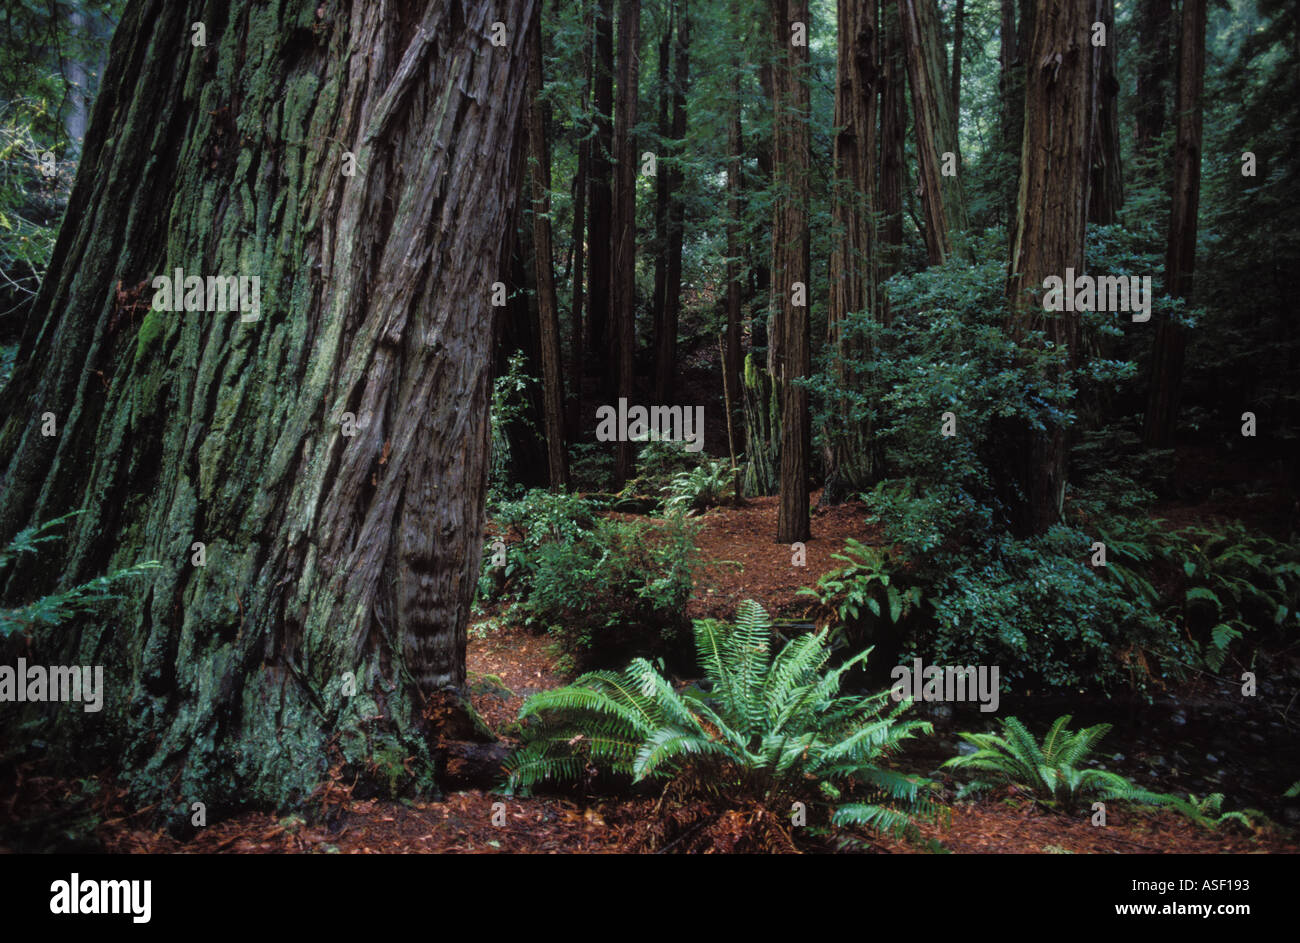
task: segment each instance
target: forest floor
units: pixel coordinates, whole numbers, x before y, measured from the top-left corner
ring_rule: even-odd
[[[186,842],[146,825],[151,809],[131,810],[109,775],[75,783],[43,777],[33,769],[0,794],[0,823],[50,820],[52,832],[73,819],[90,825],[89,836],[61,849],[118,852],[243,853],[614,853],[640,848],[657,814],[654,797],[568,794],[518,798],[477,790],[454,792],[439,800],[357,798],[346,790],[318,815],[285,817],[254,811],[210,824]],[[1269,825],[1252,834],[1230,823],[1214,831],[1197,826],[1171,811],[1155,811],[1113,803],[1107,808],[1107,828],[1094,828],[1086,815],[1066,816],[1045,809],[1010,787],[973,801],[954,802],[951,782],[943,794],[952,811],[948,822],[921,825],[922,835],[957,853],[1296,853],[1300,848],[1291,829]],[[811,617],[812,601],[796,592],[833,568],[846,536],[872,542],[861,504],[850,503],[821,511],[814,518],[815,539],[806,544],[806,568],[792,568],[788,548],[773,544],[777,499],[763,497],[738,508],[716,508],[704,514],[698,542],[702,560],[715,561],[699,569],[688,615],[729,617],[740,600],[754,597],[771,612],[794,618]],[[525,697],[572,680],[560,671],[549,639],[514,627],[471,626],[466,664],[474,705],[487,724],[506,740]],[[864,835],[857,850],[890,853],[920,853],[925,846]],[[933,776],[939,750],[955,747],[955,738],[911,759]],[[1144,782],[1153,789],[1177,784]]]

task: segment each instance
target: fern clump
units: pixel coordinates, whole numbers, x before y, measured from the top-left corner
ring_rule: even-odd
[[[155,561],[149,561],[94,578],[64,591],[44,596],[24,606],[8,609],[0,608],[0,640],[20,631],[29,632],[33,630],[60,625],[80,614],[94,611],[101,603],[122,598],[113,591],[124,581],[161,566]],[[43,544],[61,539],[54,531],[67,520],[83,512],[75,511],[39,525],[34,525],[17,533],[8,545],[0,549],[0,576],[20,556],[38,554]]]
[[[622,674],[602,670],[581,676],[573,685],[535,695],[522,707],[523,744],[507,765],[511,790],[526,790],[544,781],[575,781],[595,770],[623,774],[638,782],[654,780],[668,782],[649,844],[675,841],[673,826],[689,824],[697,843],[686,847],[747,846],[737,814],[751,827],[756,844],[766,847],[794,847],[789,825],[797,801],[810,813],[830,804],[828,822],[900,833],[912,832],[913,815],[935,811],[925,799],[927,782],[878,765],[906,739],[933,731],[927,722],[899,719],[910,702],[892,703],[887,692],[869,696],[840,695],[841,678],[868,657],[869,649],[827,672],[830,655],[826,631],[793,638],[772,656],[770,619],[759,603],[743,602],[733,626],[706,619],[694,622],[695,644],[706,679],[679,692],[647,660],[634,659]],[[704,821],[721,806],[726,812]]]
[[[1076,811],[1085,801],[1117,799],[1157,805],[1173,805],[1172,797],[1140,789],[1118,774],[1094,768],[1081,768],[1098,743],[1112,727],[1108,724],[1099,724],[1072,732],[1067,729],[1072,715],[1064,715],[1055,721],[1041,745],[1016,717],[1007,717],[1001,721],[1003,735],[979,733],[959,733],[962,739],[976,748],[974,753],[952,758],[943,764],[944,768],[966,769],[991,774],[995,781],[1011,783],[1028,790],[1043,804],[1068,812]],[[989,788],[994,783],[976,779],[962,788],[959,796]]]

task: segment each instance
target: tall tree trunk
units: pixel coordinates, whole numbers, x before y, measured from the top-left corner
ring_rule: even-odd
[[[600,394],[607,398],[616,388],[616,370],[609,364],[607,353],[609,349],[612,224],[613,85],[614,65],[613,29],[613,0],[598,0],[595,15],[594,114],[596,131],[592,144],[590,168],[588,245],[589,265],[588,288],[588,348],[598,367]]]
[[[956,0],[954,15],[953,55],[950,73],[951,73],[950,107],[954,122],[960,127],[960,92],[965,25],[965,0]]]
[[[1184,0],[1180,28],[1177,98],[1177,137],[1174,154],[1174,180],[1165,266],[1166,291],[1174,297],[1191,298],[1198,225],[1204,77],[1205,65],[1206,0]],[[1144,427],[1144,439],[1149,446],[1164,447],[1171,443],[1176,426],[1186,342],[1186,329],[1165,316],[1158,324],[1153,355],[1149,398]]]
[[[545,109],[541,97],[543,83],[541,17],[535,17],[531,28],[528,79],[527,136],[529,149],[534,268],[538,309],[539,340],[543,387],[543,415],[547,452],[548,483],[552,490],[566,490],[568,482],[567,452],[559,318],[553,267],[550,209],[551,174]]]
[[[1117,39],[1114,27],[1114,0],[1096,0],[1095,21],[1105,26],[1105,45],[1093,47],[1097,113],[1091,157],[1091,178],[1088,220],[1102,224],[1112,224],[1118,221],[1118,213],[1123,204],[1124,194],[1120,144],[1120,125],[1118,113],[1118,94],[1120,87],[1117,75],[1116,58]]]
[[[918,155],[918,182],[925,214],[925,235],[930,265],[940,264],[954,254],[961,258],[970,258],[963,234],[969,229],[960,171],[961,160],[956,127],[946,76],[945,54],[934,0],[901,0],[901,4]]]
[[[846,329],[851,318],[877,315],[873,195],[875,186],[877,89],[876,40],[876,0],[847,0],[838,6],[838,55],[835,97],[834,183],[832,211],[835,242],[830,265],[830,296],[828,310],[828,342],[834,352],[834,378],[842,395],[834,429],[828,431],[830,461],[822,503],[837,503],[868,487],[874,475],[870,428],[851,394],[862,392],[860,378],[850,365],[865,358],[862,336]]]
[[[661,331],[656,337],[657,343],[655,389],[655,399],[661,403],[668,403],[673,396],[681,302],[684,226],[683,174],[680,161],[684,154],[684,140],[687,128],[686,95],[689,84],[689,57],[691,22],[687,0],[675,0],[677,24],[674,63],[671,134],[674,141],[672,148],[673,159],[667,172],[668,188],[666,266],[666,286]]]
[[[281,3],[132,0],[116,32],[70,204],[12,380],[0,397],[0,544],[25,525],[84,508],[41,564],[8,573],[6,598],[44,591],[147,558],[163,564],[121,602],[111,624],[68,625],[31,643],[54,663],[106,665],[107,695],[102,714],[64,713],[78,756],[119,756],[125,779],[174,821],[189,821],[191,801],[204,801],[210,814],[250,803],[300,803],[340,760],[350,782],[393,743],[409,755],[435,750],[464,683],[466,627],[479,568],[488,459],[492,284],[500,280],[519,181],[519,131],[533,1],[404,3],[399,16],[377,3],[288,0]],[[258,276],[258,320],[245,313],[149,310],[154,276]],[[492,46],[492,21],[507,23],[507,46]],[[41,412],[57,416],[57,436],[41,436]],[[206,47],[191,46],[191,23],[206,27]],[[193,565],[194,542],[205,543],[206,566]]]
[[[881,58],[881,66],[879,210],[881,218],[881,244],[879,274],[881,281],[899,272],[903,240],[903,194],[906,187],[907,170],[905,156],[906,113],[906,59],[900,9],[902,0],[885,0],[882,7],[884,43]],[[888,321],[888,310],[886,305],[882,315]]]
[[[660,366],[658,359],[663,342],[665,306],[667,290],[669,208],[671,184],[666,163],[658,170],[655,180],[654,237],[650,247],[650,253],[654,260],[655,274],[651,307],[652,319],[652,333],[655,355],[656,399]],[[657,132],[661,143],[659,157],[667,157],[670,151],[672,110],[671,105],[672,43],[675,9],[670,7],[658,48],[658,110]]]
[[[1058,0],[1040,7],[1027,59],[1025,119],[1017,221],[1007,284],[1011,334],[1024,345],[1027,332],[1042,330],[1058,354],[1046,380],[1054,380],[1077,348],[1078,315],[1070,312],[1048,313],[1042,308],[1043,282],[1047,276],[1065,277],[1067,267],[1083,272],[1089,173],[1089,147],[1093,111],[1090,31],[1092,0]],[[1041,533],[1059,519],[1065,489],[1067,429],[1059,423],[1039,432],[1023,421],[1009,421],[1004,446],[1011,477],[1002,483],[1015,530],[1023,534]]]
[[[1165,129],[1167,88],[1169,80],[1171,0],[1139,0],[1136,18],[1138,35],[1136,123],[1136,150],[1140,155],[1149,159],[1158,159],[1157,148]]]
[[[730,95],[728,129],[727,202],[726,328],[723,369],[725,397],[734,413],[737,398],[741,395],[740,375],[742,351],[741,347],[743,290],[741,285],[740,268],[743,185],[743,138],[741,92],[741,75],[743,67],[742,44],[738,43],[733,47],[732,73],[729,84]],[[738,450],[734,437],[735,415],[728,415],[729,448],[733,456]],[[740,0],[731,0],[732,22],[738,26],[740,22]],[[741,497],[738,481],[736,498]]]
[[[575,439],[583,434],[581,422],[585,372],[584,333],[585,232],[588,182],[591,162],[591,135],[585,132],[578,146],[572,225],[572,234],[574,258],[572,276],[570,388],[571,394],[568,405],[568,434]],[[583,113],[590,122],[593,57],[592,53],[593,23],[589,14],[584,35],[583,68],[585,79],[581,103]]]
[[[792,24],[811,25],[807,0],[772,0],[772,25],[777,58],[774,70],[774,176],[776,193],[774,202],[772,283],[768,367],[780,405],[780,495],[776,541],[786,544],[809,539],[808,469],[810,448],[809,390],[795,382],[811,373],[808,305],[810,290],[809,173],[811,146],[809,122],[810,98],[807,82],[808,48],[806,42],[796,45]]]
[[[998,150],[999,154],[999,168],[1006,168],[999,190],[1001,210],[1009,233],[1013,225],[1016,211],[1017,177],[1020,161],[1020,148],[1023,131],[1023,109],[1024,71],[1022,59],[1023,48],[1018,41],[1016,13],[1016,0],[1001,0],[999,33],[1000,45]]]
[[[618,396],[631,400],[634,394],[636,213],[635,188],[638,158],[632,132],[637,120],[640,0],[621,0],[619,16],[619,56],[618,95],[615,120],[615,184],[613,196],[613,262],[610,291],[610,310],[615,326],[612,360],[617,364]],[[621,487],[631,474],[633,458],[631,441],[619,441],[617,450],[615,474],[617,487]]]

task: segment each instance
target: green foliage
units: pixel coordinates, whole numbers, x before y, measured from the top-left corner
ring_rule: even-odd
[[[1158,610],[1190,637],[1194,654],[1212,671],[1222,670],[1231,652],[1248,663],[1260,640],[1270,636],[1284,644],[1300,623],[1300,548],[1245,529],[1239,522],[1217,524],[1212,528],[1194,526],[1171,531],[1157,523],[1116,520],[1098,532],[1107,549],[1107,572],[1132,597]]]
[[[1002,735],[983,733],[959,733],[960,738],[977,749],[974,753],[954,757],[943,764],[944,768],[972,770],[991,775],[995,781],[1008,782],[1029,790],[1039,802],[1064,812],[1074,812],[1086,801],[1115,799],[1161,805],[1172,805],[1173,798],[1139,789],[1117,774],[1094,768],[1081,768],[1097,744],[1110,729],[1110,724],[1099,724],[1072,732],[1068,730],[1070,714],[1056,719],[1041,745],[1016,717],[1001,719]],[[962,795],[989,788],[993,783],[977,779],[960,790]]]
[[[1200,800],[1193,794],[1189,794],[1186,800],[1169,795],[1167,805],[1178,811],[1194,823],[1209,830],[1216,830],[1227,822],[1233,822],[1252,832],[1256,831],[1259,826],[1270,824],[1268,819],[1260,810],[1251,809],[1223,812],[1221,811],[1225,796],[1221,793],[1213,793]]]
[[[527,406],[528,389],[540,383],[536,378],[528,376],[524,371],[526,359],[522,351],[517,351],[508,358],[508,371],[494,380],[491,409],[492,456],[489,477],[489,503],[495,503],[504,498],[517,495],[520,489],[510,481],[511,456],[510,442],[505,430],[516,425],[535,431]]]
[[[694,630],[697,655],[706,677],[699,685],[678,692],[647,659],[635,659],[621,675],[608,671],[585,674],[570,686],[534,695],[520,711],[525,740],[507,765],[511,790],[526,790],[546,780],[578,780],[589,766],[641,780],[670,780],[686,774],[698,782],[756,797],[779,815],[787,815],[792,799],[810,799],[814,788],[836,805],[831,821],[897,832],[907,830],[913,814],[933,811],[924,798],[924,782],[880,766],[881,760],[913,735],[933,732],[929,723],[899,719],[909,702],[891,705],[888,692],[870,696],[840,695],[843,674],[867,659],[866,650],[832,671],[823,670],[830,656],[825,631],[794,638],[772,657],[770,618],[760,605],[748,600],[740,606],[734,627],[711,620],[696,620]]]
[[[696,528],[679,513],[668,514],[662,521],[627,521],[598,517],[593,503],[578,496],[533,490],[516,502],[504,502],[498,509],[497,523],[513,540],[507,548],[504,568],[492,567],[492,541],[486,545],[479,595],[511,603],[506,617],[555,636],[562,653],[561,668],[606,664],[633,654],[670,653],[686,623],[684,611],[692,589]]]
[[[668,497],[664,505],[671,510],[701,510],[721,504],[734,494],[732,472],[728,462],[719,460],[705,462],[695,468],[677,473],[669,485],[662,489]]]
[[[921,587],[900,582],[902,574],[895,556],[890,550],[868,546],[853,538],[847,538],[844,552],[832,556],[846,565],[820,576],[816,588],[802,588],[798,594],[812,596],[837,615],[832,637],[835,646],[856,649],[879,642],[885,635],[906,631],[906,623],[924,604]]]
[[[79,615],[96,612],[103,603],[122,598],[113,591],[123,583],[150,570],[161,568],[157,561],[149,561],[100,576],[61,592],[50,594],[18,608],[0,609],[0,640],[17,632],[57,626]],[[8,545],[0,550],[0,576],[21,555],[36,555],[44,544],[61,538],[53,531],[69,519],[83,512],[75,511],[39,525],[29,527],[18,533]]]
[[[701,466],[701,453],[687,451],[684,442],[659,438],[656,432],[634,440],[643,443],[638,447],[635,465],[637,474],[626,483],[622,495],[655,495],[672,491],[675,482],[683,473],[691,473]]]

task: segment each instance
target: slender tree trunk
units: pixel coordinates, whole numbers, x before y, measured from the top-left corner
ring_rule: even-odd
[[[951,76],[950,107],[954,122],[960,126],[960,91],[965,24],[965,0],[956,0],[954,19],[953,55],[951,67]]]
[[[116,32],[67,215],[11,382],[0,397],[0,544],[26,525],[84,508],[38,565],[7,573],[6,599],[35,594],[137,561],[155,559],[163,566],[127,592],[108,623],[71,624],[31,638],[32,651],[56,664],[104,664],[106,696],[102,713],[61,712],[70,750],[82,762],[114,756],[137,797],[157,802],[160,816],[188,824],[191,802],[203,801],[210,815],[250,804],[293,805],[306,799],[336,761],[350,784],[395,745],[403,755],[435,755],[459,710],[467,624],[479,567],[488,461],[493,282],[500,281],[519,182],[519,132],[533,1],[405,3],[399,16],[374,3],[133,0]],[[243,312],[196,293],[193,311],[165,311],[167,295],[151,278],[184,275],[246,277]],[[507,45],[491,45],[493,20],[507,24]],[[190,45],[194,22],[205,24],[207,47]],[[43,412],[57,417],[57,436],[41,435]],[[204,543],[205,565],[194,565],[195,542]]]
[[[661,366],[658,360],[663,344],[665,307],[667,291],[669,205],[671,184],[665,161],[664,167],[658,170],[655,180],[654,238],[649,249],[655,265],[655,276],[651,308],[652,312],[652,333],[655,355],[656,399]],[[671,105],[672,43],[675,9],[670,7],[658,48],[658,73],[657,92],[659,105],[657,131],[661,143],[659,157],[668,157],[670,147],[672,110]]]
[[[610,292],[610,311],[616,327],[612,352],[617,366],[618,396],[632,400],[634,392],[636,214],[635,189],[638,158],[632,132],[637,120],[640,0],[622,0],[619,15],[619,61],[618,94],[615,122],[615,181],[613,209],[613,263]],[[616,459],[616,485],[621,488],[632,472],[632,442],[619,441]]]
[[[550,209],[550,163],[545,110],[540,97],[543,84],[541,18],[535,17],[530,38],[529,69],[529,100],[526,124],[530,158],[530,179],[532,199],[533,252],[538,312],[540,355],[542,368],[544,433],[546,438],[548,478],[551,490],[565,490],[568,484],[567,451],[564,418],[564,397],[559,318],[553,267]]]
[[[585,376],[584,333],[585,234],[588,180],[590,174],[592,139],[590,134],[584,133],[578,147],[572,226],[574,259],[572,275],[570,390],[568,421],[568,434],[575,439],[582,434],[583,381]],[[590,121],[593,57],[592,53],[593,23],[589,15],[584,36],[583,70],[586,77],[582,95],[581,108]],[[590,124],[587,130],[594,131]]]
[[[899,271],[903,239],[903,194],[906,187],[907,170],[905,156],[906,111],[906,60],[901,20],[900,0],[884,0],[882,10],[884,17],[880,117],[880,166],[878,203],[881,221],[880,279],[886,279]],[[888,306],[881,315],[888,322]]]
[[[1140,156],[1156,160],[1158,144],[1165,130],[1167,89],[1169,84],[1171,0],[1139,0],[1136,17],[1138,37],[1136,123],[1136,149]]]
[[[590,167],[588,244],[589,266],[588,289],[588,349],[596,358],[601,396],[608,397],[616,388],[616,370],[608,363],[610,308],[612,226],[613,80],[614,66],[613,27],[613,0],[598,0],[595,15],[594,116],[596,131],[592,144]]]
[[[1005,169],[999,191],[1001,195],[1001,211],[1010,233],[1016,212],[1017,177],[1020,161],[1020,148],[1023,131],[1023,93],[1024,71],[1021,59],[1022,48],[1018,42],[1016,14],[1016,0],[1001,0],[999,35],[1000,40],[999,103],[999,168]]]
[[[1180,27],[1177,99],[1177,138],[1174,154],[1174,180],[1165,266],[1166,291],[1175,297],[1191,298],[1198,227],[1204,77],[1205,65],[1206,0],[1184,0]],[[1166,447],[1172,442],[1176,426],[1186,342],[1186,329],[1165,317],[1158,324],[1153,355],[1149,397],[1143,436],[1149,446]]]
[[[864,359],[864,341],[849,326],[850,319],[877,314],[873,195],[875,187],[877,87],[875,0],[847,0],[838,6],[838,57],[835,96],[834,184],[832,209],[835,244],[830,265],[830,296],[828,310],[828,342],[834,352],[833,373],[839,390],[846,395],[841,399],[834,430],[827,430],[831,456],[822,503],[837,503],[868,487],[874,475],[870,429],[851,393],[862,393],[861,379],[849,366]]]
[[[1090,22],[1093,0],[1060,0],[1040,7],[1027,60],[1025,119],[1017,222],[1007,283],[1011,333],[1022,345],[1028,343],[1027,332],[1042,330],[1058,355],[1045,380],[1054,380],[1077,348],[1078,315],[1070,312],[1050,313],[1042,310],[1043,282],[1047,276],[1065,277],[1067,267],[1083,272],[1092,116]],[[1023,534],[1041,533],[1059,518],[1063,503],[1066,469],[1066,428],[1060,423],[1038,431],[1021,420],[1006,423],[1005,456],[1011,469],[1002,491],[1016,530]]]
[[[729,447],[733,456],[737,451],[733,433],[735,401],[740,394],[742,315],[743,292],[740,275],[743,180],[743,137],[741,96],[741,72],[743,68],[741,46],[738,42],[734,48],[729,104],[727,186],[727,262],[726,331],[723,368],[725,398],[729,408],[728,421]],[[731,0],[732,23],[740,24],[740,0]],[[740,499],[740,481],[736,480],[736,498]]]
[[[686,95],[689,84],[689,57],[691,22],[687,0],[676,0],[677,29],[675,46],[671,133],[674,141],[672,148],[673,160],[667,173],[669,202],[667,209],[666,288],[661,332],[657,337],[655,396],[659,403],[669,403],[673,394],[677,353],[677,338],[680,318],[684,235],[684,175],[679,162],[684,154],[682,143],[687,129]]]
[[[954,115],[950,107],[949,85],[946,78],[945,57],[934,0],[900,0],[903,23],[918,156],[918,180],[925,216],[925,235],[930,265],[940,264],[953,255],[970,258],[963,235],[969,228],[961,180],[961,161]]]
[[[795,45],[792,24],[811,25],[807,0],[772,0],[773,37],[778,56],[774,71],[774,170],[776,189],[773,228],[773,259],[768,367],[781,408],[780,451],[780,497],[776,540],[784,544],[809,539],[808,465],[810,452],[809,398],[807,389],[795,382],[811,373],[808,299],[810,276],[809,190],[808,177],[811,154],[809,121],[810,99],[806,73],[809,60],[807,43]]]
[[[1116,57],[1117,39],[1114,26],[1114,0],[1096,0],[1095,21],[1105,26],[1105,45],[1093,47],[1097,113],[1091,157],[1092,164],[1089,209],[1089,220],[1101,224],[1115,224],[1124,200],[1123,178],[1120,145],[1120,125],[1118,113],[1118,94],[1120,87],[1117,75]]]

